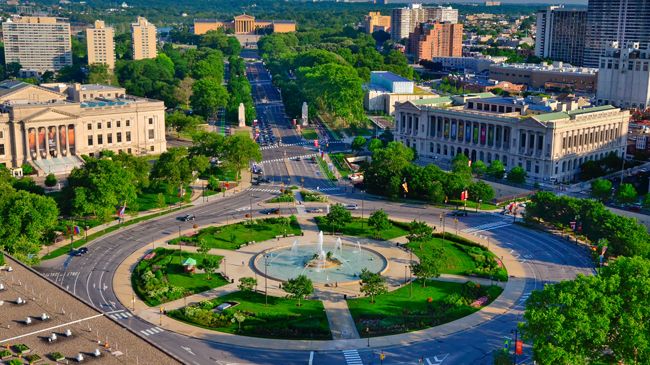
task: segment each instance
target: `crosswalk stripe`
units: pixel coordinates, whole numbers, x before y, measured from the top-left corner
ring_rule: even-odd
[[[472,233],[490,230],[499,228],[511,225],[512,223],[513,222],[509,222],[499,221],[501,222],[496,222],[488,223],[473,227],[470,227],[462,230],[462,232],[467,233]]]
[[[342,352],[344,353],[343,354],[347,364],[350,365],[363,365],[362,359],[361,358],[357,350],[346,350]]]
[[[264,192],[273,193],[280,193],[281,191],[277,189],[271,189],[253,188],[249,188],[250,191]],[[239,209],[235,211],[240,211]],[[242,211],[246,209],[244,209],[240,210]],[[245,208],[247,209],[249,208]]]

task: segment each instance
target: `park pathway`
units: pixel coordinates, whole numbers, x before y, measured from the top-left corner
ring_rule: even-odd
[[[336,294],[323,292],[319,292],[317,295],[322,302],[327,316],[333,340],[352,339],[359,339],[360,337],[353,319],[348,308],[346,300],[340,294]]]

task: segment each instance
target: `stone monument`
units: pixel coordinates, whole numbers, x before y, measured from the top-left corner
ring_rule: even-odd
[[[243,103],[240,103],[238,109],[238,126],[240,127],[244,127],[246,126],[245,121],[246,120],[245,113],[245,107]]]
[[[308,106],[306,102],[303,102],[302,107],[302,114],[301,118],[302,122],[302,126],[307,126],[308,124]]]

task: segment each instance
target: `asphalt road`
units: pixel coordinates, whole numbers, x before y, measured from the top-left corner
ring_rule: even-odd
[[[443,210],[417,204],[388,202],[354,191],[345,185],[337,186],[324,179],[317,165],[304,158],[297,162],[292,157],[318,153],[307,146],[296,145],[304,141],[288,127],[290,122],[278,100],[280,96],[260,63],[248,67],[248,73],[253,85],[259,120],[269,121],[283,143],[279,146],[264,149],[262,166],[265,175],[277,184],[254,186],[251,190],[227,199],[198,204],[186,210],[129,227],[93,241],[89,246],[90,252],[82,257],[63,257],[43,263],[38,269],[50,278],[77,296],[86,300],[103,311],[123,310],[121,322],[169,351],[189,364],[307,364],[311,356],[314,364],[355,364],[354,359],[359,358],[363,364],[379,364],[379,350],[386,355],[385,364],[418,364],[419,358],[429,365],[466,364],[491,364],[491,352],[503,346],[504,336],[509,336],[521,318],[524,302],[530,292],[543,287],[544,283],[574,278],[577,273],[592,273],[592,266],[584,250],[562,239],[513,224],[511,217],[494,214],[473,214],[460,218],[457,229],[489,237],[491,242],[510,249],[524,265],[528,279],[524,293],[517,304],[491,322],[444,337],[413,344],[380,349],[369,347],[346,352],[273,351],[232,346],[188,337],[167,331],[146,335],[144,331],[154,326],[130,315],[129,311],[118,302],[112,288],[113,275],[118,265],[133,252],[155,240],[162,238],[192,224],[178,221],[176,217],[186,213],[196,214],[196,224],[224,223],[248,212],[252,203],[255,215],[260,209],[255,203],[269,199],[281,183],[301,185],[322,190],[331,195],[332,200],[363,205],[363,214],[382,208],[392,217],[424,220],[440,228],[439,215]],[[519,363],[531,363],[528,349]],[[446,229],[453,232],[457,227],[447,224]],[[286,208],[282,213],[295,213],[294,209]]]

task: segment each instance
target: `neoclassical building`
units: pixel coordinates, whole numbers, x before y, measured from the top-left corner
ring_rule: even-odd
[[[30,163],[41,173],[64,173],[82,164],[81,155],[94,155],[103,150],[141,155],[148,154],[158,154],[166,151],[164,102],[127,95],[124,88],[103,85],[59,84],[45,84],[38,86],[18,81],[2,81],[0,85],[0,164],[14,169],[25,163]]]
[[[489,93],[408,101],[395,106],[395,139],[416,150],[419,156],[447,167],[455,155],[463,153],[473,161],[480,160],[488,164],[495,160],[501,160],[508,170],[516,166],[524,167],[531,181],[550,182],[566,182],[574,180],[584,162],[602,158],[611,152],[623,157],[625,152],[628,129],[629,112],[610,106],[579,108],[574,104],[535,102],[519,98],[497,97]]]
[[[232,29],[235,35],[249,35],[267,32],[279,33],[296,32],[296,24],[294,21],[280,20],[265,20],[257,19],[253,16],[246,14],[234,16],[233,20],[201,19],[194,20],[194,34],[199,35],[204,34],[210,31],[221,29]]]

